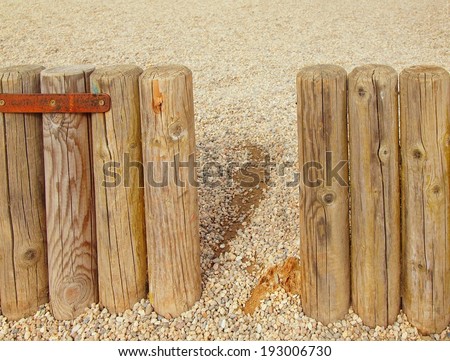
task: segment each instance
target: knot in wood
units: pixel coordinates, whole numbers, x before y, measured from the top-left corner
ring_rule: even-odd
[[[180,140],[183,136],[184,134],[182,124],[178,121],[176,121],[169,126],[169,134],[172,139],[172,140],[176,141]]]
[[[328,192],[328,193],[323,194],[322,199],[325,204],[329,205],[333,203],[335,199],[335,195],[332,193]]]
[[[414,159],[418,159],[419,160],[423,158],[423,154],[421,150],[417,149],[414,149],[413,152],[413,157]]]

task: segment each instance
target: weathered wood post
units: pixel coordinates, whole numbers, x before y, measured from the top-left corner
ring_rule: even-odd
[[[146,296],[146,286],[147,276],[143,178],[139,92],[139,75],[143,72],[139,67],[131,65],[105,67],[94,71],[90,77],[92,93],[108,93],[111,97],[111,108],[107,113],[92,113],[93,155],[95,196],[99,286],[99,301],[111,312],[122,312],[129,308]]]
[[[92,303],[98,300],[97,281],[96,238],[94,218],[94,198],[92,186],[90,114],[72,114],[52,113],[43,115],[45,181],[48,249],[49,285],[51,306],[56,319],[73,319]],[[41,93],[80,93],[89,92],[89,76],[95,67],[85,65],[45,69],[41,74]]]
[[[191,71],[185,67],[174,65],[148,68],[140,77],[141,112],[143,145],[143,157],[146,167],[145,205],[146,213],[149,284],[149,298],[156,312],[166,317],[174,317],[187,310],[200,298],[201,289],[199,229],[197,189],[195,183],[194,161],[195,157],[195,138],[192,81]]]
[[[331,65],[320,65],[303,68],[297,75],[298,134],[299,142],[299,160],[303,180],[300,191],[300,217],[301,245],[300,249],[302,277],[302,305],[306,314],[326,324],[343,318],[350,306],[350,264],[349,241],[348,182],[348,157],[346,107],[346,73],[343,68]]]
[[[400,190],[399,167],[398,96],[397,92],[398,76],[395,70],[388,66],[378,65],[366,65],[354,69],[348,76],[348,108],[350,136],[351,206],[352,213],[351,222],[351,256],[352,304],[356,313],[361,317],[364,323],[372,327],[379,326],[387,326],[395,321],[400,310]]]
[[[442,68],[430,66],[416,66],[404,70],[400,73],[402,185],[403,293],[403,309],[411,323],[425,334],[440,332],[450,323],[450,193],[449,189],[450,151],[450,129],[449,125],[450,97],[449,87],[450,81],[449,73]]]
[[[40,305],[48,301],[48,290],[46,234],[42,125],[42,114],[25,114],[1,113],[1,109],[5,102],[0,96],[0,251],[0,282],[1,308],[4,315],[11,319],[19,319],[35,313]],[[40,73],[43,67],[30,65],[28,66],[16,66],[0,69],[0,93],[40,93]]]

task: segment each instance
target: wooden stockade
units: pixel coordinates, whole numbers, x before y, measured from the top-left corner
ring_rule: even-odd
[[[190,308],[201,293],[198,205],[194,166],[195,138],[191,71],[181,66],[151,67],[144,72],[136,66],[117,66],[97,69],[85,65],[44,70],[38,66],[19,66],[0,69],[0,302],[2,313],[10,319],[18,319],[32,314],[49,299],[55,318],[72,320],[93,302],[100,302],[112,312],[122,312],[146,295],[148,279],[150,302],[159,314],[172,318]],[[360,66],[348,75],[342,67],[321,65],[302,69],[297,77],[299,156],[303,178],[300,195],[302,302],[305,313],[326,324],[343,318],[351,304],[368,326],[384,326],[394,322],[401,306],[411,322],[424,334],[440,332],[450,323],[450,179],[450,77],[446,70],[436,67],[412,67],[401,72],[399,90],[397,73],[390,67],[379,65]],[[5,111],[7,94],[41,93],[109,93],[112,107],[104,112],[26,114]],[[45,109],[59,106],[53,99]],[[400,133],[398,114],[400,104]]]
[[[449,75],[446,70],[436,67],[411,67],[400,74],[401,148],[399,147],[398,96],[398,75],[391,67],[377,65],[357,67],[348,77],[348,104],[351,204],[351,248],[347,243],[349,229],[345,224],[347,215],[344,205],[339,208],[342,213],[331,214],[324,195],[328,196],[332,207],[337,207],[333,193],[326,187],[311,187],[307,173],[301,188],[300,206],[302,281],[302,300],[305,313],[325,323],[338,320],[346,310],[334,313],[322,311],[331,309],[330,303],[348,299],[349,289],[347,285],[349,265],[348,259],[351,254],[352,305],[365,324],[385,326],[394,322],[402,304],[404,311],[413,325],[425,334],[441,332],[450,323],[450,205],[449,174],[450,162]],[[336,139],[334,129],[345,126],[345,119],[339,106],[345,97],[345,74],[341,68],[321,65],[300,70],[297,79],[298,118],[300,164],[313,161],[322,163],[324,150],[334,150],[340,159],[347,159],[335,142],[346,145],[346,135]],[[313,175],[326,180],[326,173],[315,170]],[[322,285],[341,288],[329,294]],[[340,241],[340,251],[329,252]],[[343,185],[341,192],[345,193],[348,187]],[[400,167],[399,148],[402,161]],[[330,256],[335,262],[329,263]]]
[[[94,70],[94,66],[82,65],[43,70],[40,66],[21,66],[0,69],[0,169],[1,173],[0,190],[0,299],[2,313],[12,320],[32,315],[39,306],[49,300],[55,319],[73,319],[92,303],[99,301],[112,312],[122,312],[147,296],[147,279],[150,284],[149,297],[157,312],[167,317],[174,317],[187,310],[199,299],[201,292],[199,232],[197,190],[191,179],[194,169],[186,167],[179,162],[195,162],[195,147],[192,75],[187,68],[180,66],[150,68],[141,77],[142,69],[130,65],[107,67]],[[2,93],[40,93],[48,94],[99,93],[110,94],[111,108],[103,113],[57,113],[29,114],[1,112],[5,102],[1,97]],[[143,153],[145,161],[153,166],[154,179],[168,178],[168,187],[155,188],[145,183],[148,175],[144,172]],[[52,99],[49,104],[40,105],[43,109],[58,108],[57,100]],[[24,102],[26,108],[37,108],[28,103]],[[167,161],[167,171],[162,161]]]

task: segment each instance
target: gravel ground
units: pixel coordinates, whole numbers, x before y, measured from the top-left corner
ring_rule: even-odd
[[[104,65],[131,63],[144,67],[153,64],[180,63],[189,67],[194,75],[198,158],[202,163],[213,160],[224,163],[228,161],[261,160],[268,154],[275,162],[295,162],[297,152],[295,94],[295,75],[300,67],[320,63],[332,63],[343,66],[349,71],[355,66],[368,63],[389,64],[398,70],[414,64],[435,64],[449,68],[449,2],[445,0],[354,1],[290,0],[277,2],[265,0],[210,1],[206,0],[156,2],[152,0],[33,1],[0,0],[0,64],[4,66],[26,63],[37,63],[47,66],[81,63]],[[284,178],[272,173],[270,186],[261,185],[258,189],[244,189],[235,182],[229,182],[215,188],[203,185],[200,189],[203,295],[193,309],[170,321],[157,316],[145,299],[123,314],[111,314],[96,304],[74,321],[59,322],[53,319],[46,304],[32,317],[12,323],[0,315],[0,339],[58,339],[245,340],[388,339],[393,340],[450,339],[450,327],[437,335],[421,336],[402,313],[393,326],[373,329],[363,325],[360,318],[350,310],[345,319],[330,325],[323,325],[303,315],[300,296],[287,294],[282,287],[267,297],[253,315],[244,315],[242,308],[263,271],[291,256],[298,256],[299,241],[298,218],[298,187],[286,187],[286,180],[293,179],[289,172]]]

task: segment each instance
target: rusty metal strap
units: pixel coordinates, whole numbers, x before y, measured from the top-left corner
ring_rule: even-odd
[[[101,113],[106,112],[110,109],[111,101],[109,94],[76,93],[60,94],[6,94],[0,93],[0,113]]]

